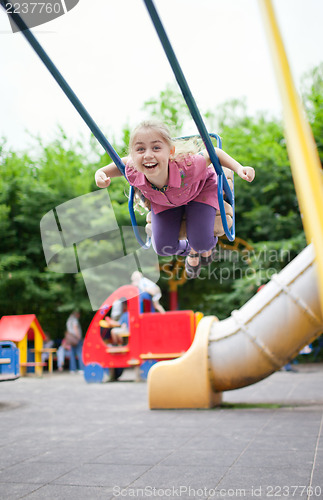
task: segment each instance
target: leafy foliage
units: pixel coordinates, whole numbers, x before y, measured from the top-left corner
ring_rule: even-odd
[[[233,309],[238,308],[255,293],[260,285],[267,282],[272,274],[281,270],[306,244],[288,159],[282,124],[261,114],[248,117],[243,100],[224,103],[218,110],[210,110],[205,114],[211,122],[217,117],[218,129],[223,139],[223,149],[243,164],[255,166],[257,178],[250,184],[236,177],[235,184],[237,236],[241,239],[240,249],[230,248],[224,239],[219,245],[218,261],[203,270],[200,279],[187,281],[179,290],[180,308],[197,310],[223,318],[228,316]],[[85,330],[93,316],[81,273],[67,274],[50,272],[46,267],[40,234],[39,225],[44,215],[65,202],[96,190],[94,175],[95,170],[111,161],[107,154],[101,154],[94,138],[90,137],[86,148],[83,141],[72,143],[61,129],[56,140],[47,145],[37,140],[33,153],[15,152],[7,149],[4,140],[0,147],[0,227],[1,231],[0,248],[0,315],[35,313],[44,327],[54,337],[62,337],[67,314],[76,306],[82,310],[83,326]],[[169,85],[158,98],[147,101],[144,107],[150,115],[165,121],[171,128],[174,135],[180,135],[186,121],[191,120],[185,102],[177,90]],[[323,66],[321,65],[304,78],[304,101],[322,162],[323,148]],[[130,225],[127,204],[128,185],[122,177],[113,181],[109,194],[119,226]],[[161,278],[159,283],[163,291],[163,305],[168,308],[169,274],[163,266],[170,260],[161,258]],[[130,131],[126,125],[121,141],[114,146],[121,156],[126,156]],[[97,258],[85,241],[81,246],[89,258]],[[136,216],[143,226],[144,217]],[[107,248],[112,245],[107,241],[102,248]]]
[[[323,165],[323,63],[309,72],[303,77],[303,85],[304,89],[303,94],[303,100],[312,129],[315,140],[318,150],[322,165]]]
[[[163,121],[169,128],[174,135],[180,135],[184,125],[185,121],[191,119],[188,107],[187,106],[183,97],[173,85],[167,85],[165,90],[161,92],[158,99],[152,98],[148,100],[144,103],[144,107],[152,118]]]
[[[94,182],[94,173],[101,163],[101,156],[92,148],[86,151],[81,143],[71,144],[62,130],[57,138],[52,144],[44,145],[39,140],[36,146],[38,151],[36,159],[25,153],[15,153],[6,149],[4,143],[1,148],[0,210],[0,225],[2,237],[0,241],[0,315],[35,313],[42,324],[54,337],[62,336],[65,328],[66,314],[76,307],[80,308],[84,311],[83,318],[86,327],[93,316],[82,277],[78,275],[53,273],[47,270],[40,233],[40,221],[44,215],[63,203],[97,189]],[[118,222],[122,225],[128,223],[127,202],[124,193],[126,182],[122,179],[117,179],[110,194],[113,201],[117,206],[115,211],[118,215]],[[94,158],[90,164],[88,158]]]

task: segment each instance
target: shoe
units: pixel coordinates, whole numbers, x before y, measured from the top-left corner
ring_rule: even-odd
[[[210,255],[206,257],[203,257],[202,254],[200,258],[201,264],[202,266],[206,266],[210,264],[211,263],[216,260],[216,255],[217,251],[215,246],[212,250]]]
[[[188,278],[192,278],[190,279],[196,278],[200,275],[201,269],[201,263],[200,259],[199,262],[197,266],[191,266],[188,262],[188,257],[190,257],[194,258],[199,257],[199,254],[197,253],[193,253],[195,254],[189,254],[186,258],[185,263],[185,267],[186,273]]]

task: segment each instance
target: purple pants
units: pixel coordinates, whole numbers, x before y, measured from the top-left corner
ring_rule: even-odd
[[[214,226],[216,211],[215,207],[199,202],[191,201],[186,205],[172,208],[155,215],[152,209],[152,242],[154,249],[157,254],[162,256],[177,255],[188,255],[191,248],[200,253],[210,250],[216,245],[218,239],[214,235]],[[185,212],[186,218],[186,229],[188,241],[178,239],[182,218]]]

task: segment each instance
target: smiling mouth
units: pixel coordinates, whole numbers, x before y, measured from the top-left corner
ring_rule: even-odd
[[[156,163],[150,163],[148,164],[144,164],[144,167],[147,169],[155,169],[153,168],[157,167],[158,164]]]

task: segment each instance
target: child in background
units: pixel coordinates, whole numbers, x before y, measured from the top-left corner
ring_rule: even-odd
[[[129,314],[127,308],[127,301],[125,297],[121,297],[120,301],[122,309],[122,313],[118,320],[116,321],[112,319],[110,320],[110,324],[113,328],[111,330],[111,338],[114,345],[123,345],[123,335],[127,335],[129,332]]]
[[[131,135],[129,147],[130,155],[121,159],[126,166],[125,171],[128,182],[139,190],[151,204],[152,226],[152,243],[156,253],[163,256],[178,255],[187,256],[185,266],[188,277],[193,278],[199,276],[201,265],[209,265],[215,258],[215,247],[218,239],[214,236],[214,225],[216,212],[219,208],[217,193],[217,176],[206,149],[198,152],[190,145],[186,150],[180,150],[172,140],[168,129],[162,122],[146,121],[137,126]],[[243,179],[252,182],[256,173],[252,167],[243,166],[222,150],[215,147],[221,165],[232,170]],[[95,180],[98,187],[103,188],[110,186],[111,178],[122,175],[115,164],[112,163],[96,171]],[[186,219],[187,240],[179,240],[180,225],[185,212]]]
[[[146,292],[151,296],[152,300],[155,310],[161,313],[165,313],[163,306],[159,302],[162,296],[160,287],[152,281],[145,277],[144,277],[142,273],[136,270],[131,277],[131,281],[134,286],[137,286],[140,292]]]

